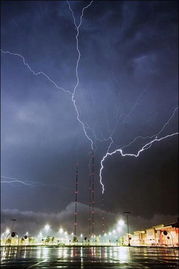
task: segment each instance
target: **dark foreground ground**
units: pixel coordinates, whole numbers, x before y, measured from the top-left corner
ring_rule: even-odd
[[[132,248],[124,247],[1,247],[1,268],[7,268],[11,269],[15,268],[19,269],[26,268],[51,268],[58,269],[56,268],[97,269],[111,269],[124,268],[128,269],[133,268],[135,269],[140,268],[179,268],[179,254],[178,249],[160,248],[144,248],[130,247]]]

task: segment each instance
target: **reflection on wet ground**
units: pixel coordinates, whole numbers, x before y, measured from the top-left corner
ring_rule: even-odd
[[[136,268],[179,268],[179,254],[178,249],[160,248],[118,247],[44,247],[38,246],[40,247],[1,247],[1,268],[7,268],[11,269],[16,268],[20,269],[23,268],[55,268],[53,269],[62,268],[90,269],[94,268],[107,269],[127,268],[125,269]]]

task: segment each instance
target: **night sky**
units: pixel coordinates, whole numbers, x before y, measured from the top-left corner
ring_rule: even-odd
[[[103,178],[105,192],[102,197],[99,179],[100,160],[105,155],[110,142],[108,138],[112,135],[113,143],[110,150],[112,151],[129,143],[138,136],[152,136],[159,132],[166,122],[172,117],[158,137],[177,132],[178,97],[177,64],[178,30],[177,5],[175,1],[94,1],[85,11],[79,35],[79,48],[81,55],[78,69],[79,81],[75,97],[81,121],[88,125],[87,134],[94,141],[95,149],[96,191],[95,195],[96,211],[96,231],[101,231],[101,215],[105,213],[105,222],[107,230],[125,210],[131,211],[131,230],[147,226],[175,221],[178,210],[177,205],[177,149],[178,135],[174,136],[154,144],[137,158],[133,157],[122,157],[118,152],[104,161]],[[76,84],[75,70],[78,56],[76,45],[76,32],[72,16],[66,1],[2,1],[2,7],[1,84],[2,92],[1,102],[2,118],[1,141],[2,158],[1,165],[2,221],[3,225],[9,225],[12,217],[17,218],[17,229],[36,231],[47,221],[53,226],[66,225],[70,232],[73,228],[73,221],[75,174],[75,164],[79,162],[79,214],[81,229],[85,232],[88,210],[88,194],[90,143],[77,119],[70,94],[59,89],[42,74],[37,76],[24,64],[22,56],[34,72],[43,72],[60,87],[72,92]],[[90,1],[69,1],[77,23],[79,23],[82,9]],[[135,153],[152,138],[139,138],[131,145],[125,148],[124,152]],[[16,181],[21,179],[25,184]]]

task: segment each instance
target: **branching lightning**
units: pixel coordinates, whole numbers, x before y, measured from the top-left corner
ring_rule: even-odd
[[[80,83],[79,72],[79,67],[81,56],[81,54],[79,46],[79,42],[80,28],[82,25],[84,13],[92,4],[93,0],[87,5],[82,9],[79,21],[79,23],[77,23],[74,13],[69,1],[67,0],[66,2],[71,13],[76,33],[75,37],[76,43],[77,59],[75,68],[75,72],[76,82],[72,91],[65,89],[57,84],[51,77],[42,71],[35,72],[26,60],[21,54],[15,53],[5,50],[1,50],[1,53],[6,54],[12,55],[20,58],[24,64],[33,75],[38,76],[42,76],[46,78],[57,90],[62,91],[70,95],[76,113],[76,117],[83,130],[85,136],[90,143],[92,151],[94,148],[94,144],[93,139],[89,136],[88,131],[91,130],[87,123],[86,123],[81,120],[79,111],[76,99],[76,93]],[[119,153],[123,157],[130,157],[139,158],[140,154],[150,148],[154,143],[159,142],[172,137],[178,135],[178,131],[158,138],[174,116],[178,108],[175,109],[169,119],[165,123],[160,130],[160,131],[153,135],[144,137],[142,136],[138,136],[131,141],[131,142],[124,146],[118,146],[114,151],[110,151],[113,144],[114,144],[113,137],[112,137],[116,127],[114,129],[111,133],[109,137],[104,139],[103,141],[109,141],[109,146],[108,144],[107,150],[100,163],[100,169],[99,173],[100,183],[102,187],[102,194],[105,190],[103,182],[102,177],[104,167],[104,163],[107,158],[114,155],[114,154]],[[130,146],[139,139],[150,139],[150,142],[145,143],[136,153],[124,153],[123,149]],[[26,185],[30,185],[34,184],[20,179],[3,177],[2,183],[17,183]],[[138,102],[141,97],[141,94],[136,102],[125,118],[126,119],[131,113],[136,106]],[[93,132],[93,134],[96,140],[100,140],[95,137]]]
[[[52,79],[45,73],[42,71],[35,72],[29,64],[21,54],[11,52],[6,50],[6,51],[1,49],[1,53],[6,54],[7,54],[19,57],[23,62],[23,63],[29,70],[33,75],[38,76],[42,75],[43,76],[50,82],[59,90],[69,94],[71,95],[71,99],[76,113],[77,119],[81,126],[86,137],[89,141],[91,145],[91,149],[94,149],[94,145],[93,141],[90,137],[87,132],[90,128],[89,126],[80,119],[80,114],[77,106],[75,97],[77,88],[78,88],[80,80],[79,77],[79,72],[78,72],[81,55],[79,47],[79,41],[80,27],[81,27],[84,14],[85,10],[89,8],[92,5],[93,1],[91,1],[88,5],[83,8],[81,12],[79,24],[76,23],[76,19],[75,18],[74,13],[68,0],[67,3],[70,11],[72,15],[73,20],[76,32],[76,37],[75,35],[76,43],[76,48],[78,55],[76,63],[75,71],[76,79],[76,83],[74,87],[72,92],[68,90],[67,90],[60,86]]]
[[[151,136],[138,136],[132,140],[132,141],[125,145],[126,146],[121,147],[122,149],[126,148],[130,146],[139,139],[142,139],[143,140],[156,138],[160,135],[169,123],[172,118],[173,118],[175,114],[178,109],[178,107],[176,107],[169,118],[164,124],[160,130],[155,134]]]
[[[19,179],[12,177],[1,176],[1,184],[11,184],[16,183],[21,184],[27,186],[31,186],[35,184],[31,181],[28,181],[23,179]]]
[[[39,72],[34,71],[27,61],[25,60],[24,56],[20,55],[22,54],[15,53],[8,51],[2,50],[1,48],[1,53],[19,57],[22,61],[23,63],[29,70],[34,76],[38,76],[42,75],[43,76],[50,82],[55,86],[55,88],[66,93],[71,94],[73,94],[68,90],[67,90],[62,87],[58,85],[57,84],[56,82],[45,73],[42,71],[37,71]]]
[[[91,1],[88,5],[83,8],[81,12],[79,24],[76,23],[76,19],[74,15],[74,13],[68,0],[67,1],[67,3],[70,11],[72,15],[74,26],[75,26],[76,34],[75,39],[76,37],[76,48],[78,55],[76,63],[75,71],[76,77],[76,83],[73,90],[72,96],[72,100],[76,113],[78,122],[80,123],[83,129],[83,131],[88,140],[90,141],[92,151],[94,149],[94,145],[93,141],[89,136],[87,133],[87,129],[89,129],[89,128],[80,118],[80,116],[79,111],[77,106],[75,97],[77,88],[78,88],[80,80],[79,78],[79,74],[78,69],[79,71],[79,65],[81,57],[81,55],[79,47],[79,42],[80,26],[81,28],[84,12],[84,11],[90,7],[92,5],[93,1]]]
[[[1,176],[1,180],[0,183],[3,184],[8,184],[12,185],[17,184],[23,185],[27,187],[34,187],[32,186],[37,187],[45,187],[50,188],[48,187],[53,187],[57,188],[58,186],[55,184],[50,184],[41,182],[36,180],[37,181],[33,180],[25,179],[13,177]],[[64,189],[67,190],[70,188],[66,186],[62,186],[60,185],[59,187]]]
[[[158,138],[158,137],[169,123],[174,116],[177,110],[178,110],[178,106],[177,108],[175,108],[173,112],[169,118],[164,124],[160,130],[159,132],[152,136],[149,136],[145,137],[139,136],[134,139],[128,144],[125,146],[118,148],[111,152],[110,153],[110,149],[113,143],[113,140],[111,136],[111,138],[109,146],[106,153],[103,157],[100,163],[100,170],[99,175],[100,179],[100,183],[102,187],[102,192],[103,194],[105,189],[102,178],[102,174],[104,167],[104,162],[109,156],[113,156],[114,154],[119,153],[123,157],[133,157],[138,158],[140,154],[150,148],[153,144],[153,143],[162,141],[168,138],[175,136],[179,134],[179,132],[175,132],[164,136],[160,138]],[[146,138],[152,139],[152,140],[144,145],[139,149],[137,153],[125,153],[124,154],[123,149],[134,143],[139,138],[147,139]]]

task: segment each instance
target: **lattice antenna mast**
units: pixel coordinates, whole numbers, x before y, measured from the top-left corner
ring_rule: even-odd
[[[79,174],[78,167],[78,163],[76,164],[76,168],[75,183],[75,201],[74,216],[74,237],[77,237],[77,226],[78,222],[77,224],[78,207],[78,180]]]
[[[89,216],[88,220],[89,226],[89,238],[94,235],[95,219],[95,166],[94,155],[94,151],[92,151],[90,155],[89,166]]]
[[[102,195],[102,232],[104,235],[105,231],[105,222],[104,209],[104,195]]]
[[[94,155],[94,151],[92,151],[91,158],[91,232],[92,236],[94,235],[95,223],[95,166]]]
[[[91,157],[90,155],[89,168],[89,210],[88,215],[89,213],[88,218],[88,229],[89,229],[88,231],[88,235],[90,239],[91,233],[91,215],[92,207],[91,192]]]

